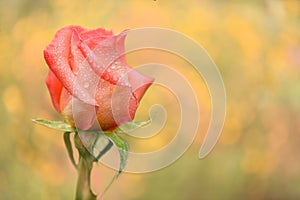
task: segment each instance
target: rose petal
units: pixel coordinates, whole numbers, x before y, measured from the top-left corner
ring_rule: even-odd
[[[91,50],[95,49],[102,41],[109,37],[111,37],[113,36],[113,32],[111,30],[109,31],[102,28],[99,28],[95,30],[89,30],[84,32],[80,34],[81,39],[88,45]]]
[[[132,97],[131,97],[129,110],[131,118],[133,119],[137,108],[140,101],[151,84],[153,83],[154,79],[152,78],[147,77],[141,74],[135,70],[131,70],[127,75],[129,83],[130,83],[132,91]]]
[[[117,84],[113,91],[113,93],[111,99],[111,105],[114,118],[114,119],[118,125],[121,125],[130,121],[134,118],[139,102],[150,85],[153,83],[154,79],[146,77],[134,70],[129,71],[124,77],[128,77],[129,86],[125,86]]]
[[[71,40],[71,46],[70,44],[71,51],[69,59],[70,65],[72,68],[73,73],[77,74],[83,61],[85,60],[85,58],[78,47],[78,46],[80,43],[80,39],[79,32],[76,30],[75,29],[72,33]]]
[[[129,112],[132,120],[134,118],[136,111],[137,108],[140,101],[144,95],[144,94],[150,86],[153,83],[154,79],[149,79],[148,82],[141,85],[134,90],[133,89],[133,94],[131,100],[130,98],[130,103]]]
[[[60,100],[62,89],[63,87],[61,83],[57,78],[54,73],[50,70],[49,71],[48,75],[46,79],[46,84],[48,88],[51,98],[54,107],[58,112],[62,111],[60,109]]]
[[[60,109],[62,114],[65,114],[66,111],[65,111],[72,99],[72,95],[64,88],[63,88],[61,93],[60,100]]]
[[[99,28],[94,30],[90,30],[84,29],[86,30],[80,33],[82,39],[85,40],[90,40],[88,39],[96,37],[100,36],[104,38],[110,37],[114,35],[113,34],[112,30],[106,30],[102,28]]]
[[[72,103],[72,117],[76,127],[82,130],[87,130],[91,128],[95,121],[96,117],[96,107],[85,103],[75,98],[73,98]]]
[[[62,29],[58,31],[56,35],[52,41],[50,45],[48,45],[44,51],[44,56],[47,63],[49,67],[56,76],[60,81],[65,88],[73,95],[85,102],[92,105],[95,105],[95,102],[80,85],[74,85],[76,77],[73,73],[69,64],[69,56],[71,48],[70,47],[70,43],[74,30],[78,29],[80,28],[71,26]]]
[[[127,76],[131,86],[133,92],[135,97],[138,101],[139,102],[150,85],[153,83],[154,79],[149,77],[147,77],[141,74],[135,70],[132,70],[128,72]]]
[[[125,38],[128,32],[129,31],[125,31],[120,34],[116,36],[111,37],[104,40],[93,50],[91,49],[85,41],[80,41],[79,48],[84,56],[85,56],[91,67],[95,73],[99,75],[103,79],[113,84],[117,84],[117,83],[128,86],[128,83],[123,81],[126,79],[121,80],[123,82],[119,82],[122,77],[129,71],[132,70],[126,65],[125,61],[124,48],[124,44]]]

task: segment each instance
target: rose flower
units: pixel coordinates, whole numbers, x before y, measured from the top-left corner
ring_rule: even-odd
[[[153,81],[153,79],[144,76],[127,65],[125,60],[124,49],[124,42],[128,31],[124,31],[118,35],[114,35],[112,31],[108,31],[101,28],[94,30],[90,30],[77,26],[68,26],[58,31],[52,41],[44,51],[44,56],[50,70],[46,79],[46,83],[55,109],[64,116],[68,121],[81,130],[96,129],[111,130],[124,123],[132,121],[139,103],[144,94]]]

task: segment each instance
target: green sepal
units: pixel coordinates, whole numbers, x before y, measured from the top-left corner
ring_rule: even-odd
[[[128,133],[133,131],[139,128],[145,127],[146,126],[150,124],[151,122],[151,120],[147,120],[147,121],[138,122],[134,122],[132,121],[119,126],[119,127],[116,128],[113,132],[118,134],[121,133]]]
[[[133,131],[139,128],[146,126],[151,123],[151,119],[146,121],[138,122],[134,122],[132,121],[122,125],[118,127],[114,130],[111,132],[105,131],[104,133],[109,139],[117,148],[119,152],[120,160],[120,164],[119,169],[117,173],[106,187],[102,195],[102,196],[105,194],[112,184],[119,176],[123,171],[127,163],[129,151],[129,146],[127,142],[122,138],[118,136],[118,134],[123,133],[128,133]]]
[[[74,132],[75,130],[76,129],[69,124],[63,121],[56,121],[41,119],[32,119],[33,122],[37,124],[42,125],[46,127],[54,129],[65,132]]]
[[[117,135],[117,134],[113,132],[113,133],[107,135],[110,140],[117,148],[119,152],[120,158],[120,165],[119,170],[116,176],[117,177],[121,174],[125,167],[127,163],[128,155],[129,146],[127,142],[122,138]]]
[[[77,165],[74,158],[72,145],[70,140],[70,136],[71,132],[65,132],[64,135],[64,141],[68,154],[69,157],[74,167],[77,169]]]
[[[127,163],[129,146],[128,145],[128,144],[124,139],[120,137],[114,132],[111,133],[106,135],[109,139],[117,148],[119,152],[120,160],[120,164],[118,172],[115,175],[110,182],[106,187],[102,195],[103,196],[107,191],[113,183],[119,176],[123,171]]]

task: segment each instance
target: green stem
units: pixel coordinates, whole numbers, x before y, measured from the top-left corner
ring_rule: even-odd
[[[92,167],[93,162],[90,162],[82,157],[81,157],[79,161],[78,170],[78,179],[76,193],[76,200],[96,200],[96,195],[91,191],[90,182],[90,178]]]
[[[77,133],[75,135],[75,143],[77,150],[78,148],[79,156],[79,162],[77,168],[78,173],[78,177],[76,193],[76,200],[96,200],[96,195],[92,193],[91,187],[90,180],[92,168],[93,166],[94,158],[88,151],[81,142],[81,141]]]

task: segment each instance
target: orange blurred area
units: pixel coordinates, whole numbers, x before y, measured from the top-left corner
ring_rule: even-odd
[[[148,50],[128,54],[126,58],[129,65],[136,67],[141,62],[156,62],[171,66],[185,76],[195,90],[201,112],[201,118],[196,137],[192,145],[182,157],[170,166],[155,172],[143,174],[124,173],[112,186],[104,198],[115,200],[161,199],[165,200],[200,199],[300,199],[300,163],[299,159],[300,141],[300,1],[294,0],[285,1],[267,0],[220,1],[138,0],[123,1],[117,0],[106,1],[102,0],[79,1],[63,0],[46,1],[20,0],[16,1],[2,0],[0,4],[0,123],[1,130],[0,151],[0,199],[6,200],[65,199],[74,199],[77,175],[69,160],[63,142],[62,133],[32,124],[30,118],[61,119],[52,106],[44,80],[48,71],[42,52],[57,30],[68,25],[78,25],[91,29],[102,27],[118,33],[125,29],[131,29],[147,27],[162,27],[180,32],[193,39],[205,49],[217,65],[223,78],[227,95],[227,115],[222,134],[216,146],[208,157],[199,161],[198,153],[209,125],[211,107],[210,96],[203,80],[189,67],[189,63],[176,56],[160,52]],[[146,94],[136,115],[137,120],[148,118],[150,106],[155,103],[164,105],[168,118],[165,126],[160,133],[149,139],[136,143],[130,138],[131,150],[139,152],[155,151],[165,146],[175,137],[180,119],[180,110],[175,96],[164,87],[154,86]],[[93,172],[92,182],[94,191],[100,194],[116,172],[99,163]]]

